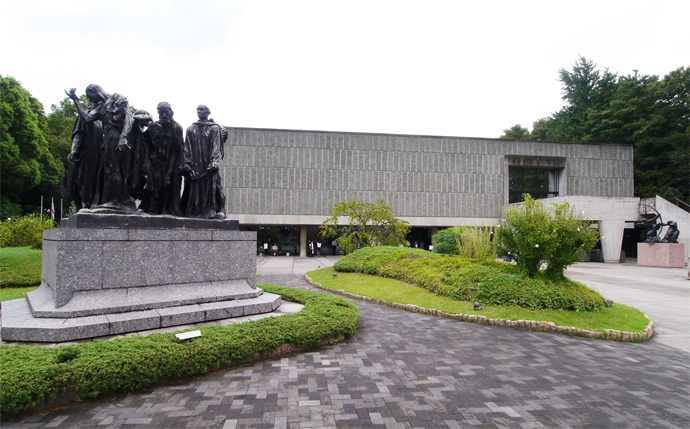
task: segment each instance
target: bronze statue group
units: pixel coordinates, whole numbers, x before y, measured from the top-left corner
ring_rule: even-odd
[[[138,213],[142,211],[149,214],[205,218],[224,218],[225,199],[219,166],[224,154],[224,145],[228,135],[226,129],[209,118],[211,112],[207,106],[201,104],[197,109],[198,120],[188,127],[184,136],[182,126],[173,120],[173,110],[167,102],[158,103],[157,110],[159,119],[155,122],[146,110],[138,110],[132,115],[126,98],[120,94],[108,94],[100,86],[92,84],[86,88],[86,97],[91,101],[91,108],[84,110],[73,87],[68,94],[79,113],[73,131],[66,199],[75,203],[76,207],[116,213]]]

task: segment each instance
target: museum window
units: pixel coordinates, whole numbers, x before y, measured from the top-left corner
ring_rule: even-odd
[[[565,157],[512,155],[506,155],[504,167],[504,200],[506,204],[518,203],[523,201],[523,194],[528,194],[535,199],[567,196],[567,161]]]
[[[523,194],[529,194],[532,198],[537,199],[553,197],[559,196],[558,188],[558,173],[555,171],[536,168],[514,167],[510,167],[509,172],[509,203],[517,203],[523,201]]]

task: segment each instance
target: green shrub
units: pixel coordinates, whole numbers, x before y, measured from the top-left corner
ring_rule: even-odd
[[[203,336],[181,344],[172,333],[154,334],[144,337],[119,338],[111,341],[95,341],[74,345],[51,348],[46,347],[5,345],[0,346],[0,377],[2,384],[0,391],[0,403],[3,413],[17,414],[39,404],[46,399],[60,396],[75,391],[77,400],[149,387],[160,381],[201,374],[226,366],[237,364],[243,360],[273,351],[285,343],[303,347],[313,347],[328,339],[354,336],[359,322],[359,314],[355,305],[345,299],[309,291],[264,284],[260,285],[265,291],[279,294],[287,300],[303,303],[306,307],[298,313],[225,326],[200,327]]]
[[[459,255],[458,240],[459,234],[468,227],[462,226],[457,226],[440,230],[432,237],[433,253],[455,255]]]
[[[36,249],[42,249],[43,230],[50,229],[57,227],[56,222],[44,216],[42,221],[40,215],[34,214],[7,219],[0,222],[0,247],[21,247],[30,246]]]
[[[492,240],[493,228],[475,227],[470,227],[462,230],[457,238],[458,243],[459,255],[466,258],[482,261],[495,258],[495,253],[494,244]]]
[[[356,272],[392,278],[420,286],[438,295],[465,301],[479,301],[485,304],[509,305],[532,309],[556,309],[582,311],[602,309],[607,304],[601,295],[581,284],[565,278],[555,280],[543,275],[530,278],[521,274],[515,265],[496,261],[475,261],[454,255],[439,255],[416,249],[388,247],[376,247],[359,250],[340,259],[334,266],[336,270],[346,272]]]
[[[487,260],[493,258],[495,252],[494,243],[492,240],[493,228],[464,226],[455,226],[437,232],[432,238],[433,252],[439,254],[456,255],[477,260]]]
[[[503,208],[500,223],[497,227],[498,252],[515,259],[520,271],[531,277],[536,277],[542,265],[546,265],[546,275],[553,279],[563,279],[565,267],[581,260],[583,254],[591,249],[599,239],[599,231],[591,227],[590,223],[572,208],[567,201],[547,207],[541,201],[535,200],[526,194],[524,204]]]

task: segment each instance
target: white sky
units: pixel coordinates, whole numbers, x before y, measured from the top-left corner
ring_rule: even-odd
[[[47,108],[65,98],[63,90],[74,86],[81,95],[89,83],[99,83],[107,92],[124,94],[134,106],[155,114],[157,102],[168,101],[175,112],[175,119],[186,129],[196,118],[196,105],[208,104],[216,121],[227,126],[480,137],[499,137],[503,130],[518,123],[531,129],[532,122],[562,108],[559,68],[571,69],[579,54],[618,74],[638,73],[664,75],[681,66],[690,66],[690,34],[687,30],[690,1],[480,1],[296,1],[180,1],[122,0],[117,2],[61,0],[35,1],[3,0],[0,19],[0,74],[16,77]]]

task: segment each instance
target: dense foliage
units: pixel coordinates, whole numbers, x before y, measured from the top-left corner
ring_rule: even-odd
[[[0,133],[1,195],[0,218],[6,218],[37,210],[40,204],[40,196],[59,198],[63,195],[66,170],[62,157],[69,152],[70,142],[59,139],[53,133],[58,127],[54,127],[50,118],[45,115],[43,105],[35,98],[14,78],[0,76]],[[61,128],[70,127],[64,124]]]
[[[432,237],[433,249],[433,253],[458,255],[467,258],[477,260],[487,260],[493,258],[495,253],[494,244],[492,240],[493,228],[462,226],[454,226],[456,227],[447,228],[438,232]]]
[[[6,248],[0,248],[0,288],[12,288],[33,286],[37,286],[41,283],[42,267],[42,251],[28,247],[11,247]]]
[[[51,220],[49,216],[43,216],[32,214],[31,215],[21,216],[0,220],[0,247],[21,247],[30,246],[37,250],[42,248],[43,231],[57,227],[56,221]]]
[[[579,283],[564,278],[556,280],[540,275],[530,278],[521,274],[515,265],[493,261],[478,262],[457,256],[436,254],[417,249],[390,247],[365,248],[342,258],[333,266],[336,270],[344,272],[355,272],[392,278],[420,286],[435,294],[465,301],[479,301],[483,304],[517,306],[530,309],[555,309],[584,311],[604,308],[606,304],[604,298],[596,292]]]
[[[362,247],[375,246],[393,246],[406,244],[405,237],[410,230],[409,223],[394,217],[392,209],[383,199],[376,203],[367,203],[356,199],[350,201],[338,203],[332,208],[332,216],[325,220],[320,227],[320,233],[323,238],[327,238],[338,235],[336,241],[339,247],[343,248],[346,253],[351,253]],[[338,224],[340,217],[348,217],[348,224],[342,226]]]
[[[599,230],[591,227],[581,213],[576,212],[567,201],[547,207],[541,201],[533,199],[527,194],[523,204],[503,207],[499,226],[496,229],[499,254],[508,255],[515,260],[520,271],[530,277],[535,277],[539,272],[543,264],[546,266],[545,275],[554,279],[562,279],[565,268],[581,260],[583,255],[593,247],[599,239]]]
[[[432,238],[433,253],[452,255],[459,255],[460,251],[458,245],[460,232],[467,227],[465,226],[457,226],[453,227],[447,228],[438,231]]]
[[[606,69],[601,73],[592,61],[580,57],[571,71],[560,69],[559,75],[563,90],[563,100],[567,103],[561,110],[534,122],[532,131],[519,125],[506,129],[501,137],[508,139],[629,144],[633,145],[634,156],[635,194],[642,197],[652,197],[659,195],[671,201],[677,198],[690,201],[690,144],[690,67],[681,67],[671,72],[662,79],[655,75],[635,75],[620,76]]]
[[[218,368],[239,363],[243,360],[276,350],[282,345],[290,344],[302,347],[313,347],[325,340],[355,335],[359,320],[359,314],[354,304],[345,299],[308,291],[271,285],[259,285],[268,292],[279,294],[285,299],[305,304],[305,308],[298,313],[225,326],[211,326],[199,328],[203,336],[183,343],[177,340],[173,333],[155,334],[144,337],[121,338],[110,341],[96,341],[52,348],[36,346],[0,346],[0,376],[2,383],[0,402],[3,413],[14,414],[27,410],[47,399],[74,392],[77,399],[81,399],[145,388],[163,380],[207,373]]]

